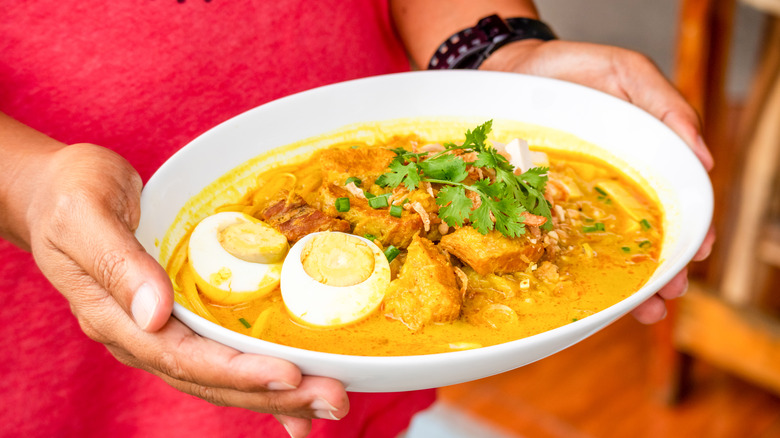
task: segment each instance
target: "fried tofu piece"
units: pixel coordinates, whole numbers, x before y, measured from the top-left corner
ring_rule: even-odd
[[[483,235],[477,230],[470,226],[464,226],[449,234],[443,236],[439,245],[453,255],[468,265],[481,275],[509,273],[523,270],[540,259],[544,252],[544,247],[540,240],[534,243],[528,233],[520,237],[510,238],[504,236],[495,230]]]
[[[423,223],[421,217],[417,214],[403,212],[400,218],[391,216],[388,208],[375,209],[370,206],[367,199],[358,198],[352,194],[344,187],[331,184],[323,184],[319,193],[323,210],[328,214],[342,218],[352,225],[353,234],[363,236],[367,234],[375,236],[384,246],[393,245],[399,248],[406,248],[412,242],[412,238],[423,231]],[[345,212],[339,212],[335,207],[336,200],[341,197],[347,197],[350,201],[350,210]]]
[[[290,243],[294,243],[306,235],[321,231],[331,231],[350,232],[351,228],[349,222],[330,216],[308,204],[302,197],[295,193],[291,195],[287,190],[281,190],[278,195],[269,202],[260,214],[260,218],[286,236]]]
[[[359,177],[363,182],[363,187],[369,187],[382,174],[388,172],[390,163],[396,155],[393,151],[382,148],[368,148],[346,149],[335,148],[325,150],[321,153],[320,158],[323,180],[323,185],[332,184],[343,187],[348,177]]]
[[[427,324],[437,322],[448,322],[457,319],[460,315],[462,304],[462,295],[458,286],[453,268],[448,259],[430,240],[418,236],[414,236],[398,278],[392,281],[387,291],[382,307],[386,317],[402,321],[406,326],[415,331],[422,329]]]

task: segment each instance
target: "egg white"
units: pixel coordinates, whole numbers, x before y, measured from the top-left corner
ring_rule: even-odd
[[[203,219],[194,229],[189,240],[188,261],[193,271],[196,283],[202,293],[214,302],[225,304],[234,304],[258,298],[269,293],[279,285],[282,266],[281,262],[267,264],[245,261],[229,253],[219,241],[219,232],[232,224],[244,222],[261,222],[241,212],[221,212]]]
[[[281,273],[281,291],[283,300],[288,312],[295,320],[314,327],[337,327],[354,323],[368,316],[378,308],[384,298],[385,292],[390,282],[390,268],[386,257],[377,245],[367,239],[353,235],[349,236],[360,240],[368,245],[374,258],[374,270],[363,282],[350,286],[334,286],[321,283],[309,276],[304,269],[301,260],[302,251],[308,242],[320,233],[313,233],[306,236],[293,245],[286,258]]]

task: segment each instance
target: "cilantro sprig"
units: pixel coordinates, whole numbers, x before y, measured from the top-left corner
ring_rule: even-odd
[[[487,144],[487,138],[492,129],[492,120],[466,132],[464,142],[460,145],[453,143],[444,143],[445,150],[435,154],[410,152],[402,148],[392,149],[397,154],[389,166],[390,171],[380,176],[376,181],[378,185],[394,188],[404,184],[408,190],[417,189],[422,182],[442,184],[435,200],[440,207],[438,215],[448,225],[461,227],[467,220],[483,235],[494,229],[508,237],[516,237],[525,233],[522,212],[527,212],[548,218],[543,227],[548,230],[552,228],[550,208],[544,197],[548,169],[544,167],[533,168],[519,175],[514,175],[514,167],[493,147]],[[469,165],[491,171],[495,174],[495,179],[485,178],[469,183],[465,182],[469,174],[467,169]],[[476,158],[469,162],[450,153],[457,150],[465,154],[474,152]],[[473,192],[480,201],[476,209],[467,192]]]

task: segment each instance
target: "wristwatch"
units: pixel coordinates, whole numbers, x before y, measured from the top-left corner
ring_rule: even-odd
[[[441,44],[429,62],[428,69],[477,69],[485,59],[498,49],[511,42],[527,39],[539,39],[547,41],[557,38],[549,26],[538,20],[527,18],[509,18],[505,20],[495,14],[481,19],[476,26],[465,29],[453,35]]]

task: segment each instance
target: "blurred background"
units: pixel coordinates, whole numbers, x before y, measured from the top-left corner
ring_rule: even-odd
[[[669,316],[659,324],[645,327],[628,316],[570,349],[517,370],[481,380],[439,389],[438,404],[416,417],[405,438],[513,438],[721,437],[760,438],[780,437],[780,178],[780,0],[542,0],[536,2],[543,20],[551,24],[561,38],[621,46],[647,54],[701,113],[705,140],[717,161],[711,176],[715,190],[717,242],[708,261],[691,264],[691,283],[687,295],[671,304]]]

